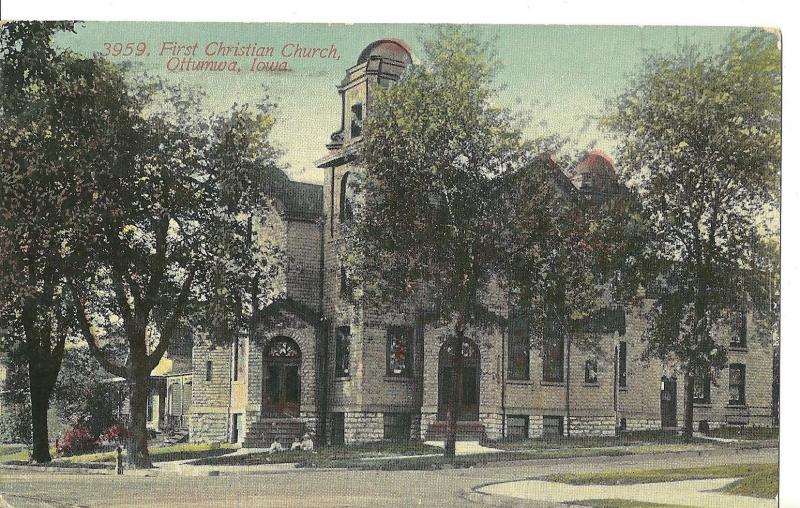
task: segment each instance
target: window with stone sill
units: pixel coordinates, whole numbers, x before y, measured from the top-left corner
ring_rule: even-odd
[[[410,377],[413,372],[414,347],[413,338],[413,328],[406,326],[396,326],[387,328],[387,343],[386,350],[387,376]]]
[[[506,437],[512,439],[523,439],[528,438],[529,416],[525,415],[509,415],[507,418],[506,433]]]
[[[338,377],[345,377],[350,375],[350,326],[342,326],[337,328],[336,332],[335,369],[335,375]]]
[[[627,343],[624,341],[620,341],[618,347],[618,386],[621,388],[626,388],[627,386],[628,371],[627,370]]]
[[[693,388],[693,400],[694,404],[710,404],[710,392],[711,378],[708,369],[698,369],[695,375]]]
[[[564,338],[560,333],[548,339],[543,346],[542,357],[542,380],[545,382],[564,382]]]
[[[739,310],[732,313],[731,325],[732,331],[730,346],[732,348],[739,349],[743,349],[747,347],[747,314],[746,310]]]
[[[396,442],[407,442],[410,438],[410,433],[412,418],[410,413],[384,413],[384,439]]]
[[[513,380],[522,381],[530,379],[530,348],[526,334],[520,330],[513,330],[509,339],[508,372],[508,379]]]
[[[597,374],[598,370],[597,359],[591,358],[586,360],[585,365],[584,382],[587,384],[596,384],[598,381]]]
[[[543,437],[559,437],[563,436],[563,416],[543,416],[543,431],[542,433]]]
[[[745,365],[741,364],[731,364],[729,368],[729,405],[745,405]]]

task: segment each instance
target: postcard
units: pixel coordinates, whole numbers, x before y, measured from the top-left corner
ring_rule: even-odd
[[[6,21],[0,32],[0,506],[414,506],[777,507],[780,404],[780,232],[782,116],[782,43],[779,30],[755,27]]]

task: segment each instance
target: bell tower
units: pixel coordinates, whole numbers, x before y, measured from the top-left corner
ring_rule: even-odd
[[[339,130],[332,134],[330,143],[326,145],[329,150],[335,151],[360,140],[362,135],[363,122],[371,92],[376,85],[389,85],[399,79],[405,70],[412,62],[412,56],[406,44],[402,41],[394,39],[374,41],[362,51],[355,65],[347,70],[345,76],[337,90],[341,97],[341,121]]]

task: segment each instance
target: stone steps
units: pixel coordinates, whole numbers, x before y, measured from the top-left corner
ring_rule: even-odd
[[[301,437],[305,432],[305,425],[303,421],[298,418],[263,418],[253,424],[249,427],[242,445],[245,448],[269,448],[276,437],[284,447],[290,447],[295,438]]]
[[[485,427],[482,423],[475,421],[463,421],[457,423],[456,440],[463,441],[474,441],[482,439],[485,434]],[[424,438],[428,441],[442,441],[446,439],[447,429],[447,421],[436,421],[431,423]]]

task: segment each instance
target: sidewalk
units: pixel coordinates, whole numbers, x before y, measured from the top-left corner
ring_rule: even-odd
[[[572,485],[561,483],[536,480],[528,480],[498,483],[479,488],[475,491],[484,494],[550,503],[573,503],[593,499],[623,499],[632,501],[694,506],[737,508],[773,508],[777,506],[776,500],[726,494],[716,491],[737,480],[737,478],[708,479],[622,485]]]

